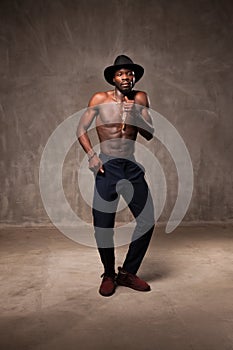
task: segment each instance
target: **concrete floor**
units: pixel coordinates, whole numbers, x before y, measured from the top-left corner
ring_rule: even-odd
[[[98,293],[102,269],[96,249],[83,246],[71,241],[55,229],[11,228],[0,230],[1,253],[0,258],[1,280],[0,319],[0,349],[5,350],[11,349],[22,350],[111,349],[176,350],[233,350],[233,278],[232,269],[233,263],[232,226],[216,226],[181,227],[171,234],[164,234],[162,228],[157,229],[145,259],[138,275],[150,283],[152,292],[142,293],[123,287],[118,287],[114,296],[107,298],[101,297]],[[121,247],[116,250],[117,264],[121,264],[127,247]]]

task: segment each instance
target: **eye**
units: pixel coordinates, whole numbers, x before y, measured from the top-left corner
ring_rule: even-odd
[[[133,71],[129,71],[128,74],[130,76],[134,76],[134,72]]]

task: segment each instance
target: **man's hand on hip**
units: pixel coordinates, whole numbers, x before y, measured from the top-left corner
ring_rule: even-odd
[[[95,173],[98,173],[100,171],[102,173],[104,173],[103,165],[102,162],[99,157],[96,154],[90,159],[89,164],[89,169]]]

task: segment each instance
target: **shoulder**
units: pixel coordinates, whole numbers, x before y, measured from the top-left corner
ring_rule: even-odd
[[[109,96],[109,91],[105,91],[107,92],[98,92],[93,95],[90,100],[88,106],[95,106],[100,104],[105,103]]]
[[[142,105],[146,107],[149,107],[149,98],[147,93],[143,91],[135,91],[135,103],[138,104]]]

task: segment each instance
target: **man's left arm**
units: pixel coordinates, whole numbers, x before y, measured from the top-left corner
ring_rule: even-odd
[[[147,140],[151,140],[153,137],[154,129],[152,123],[152,119],[149,112],[149,99],[146,93],[141,91],[140,91],[136,94],[135,98],[136,110],[136,121],[139,133]]]

